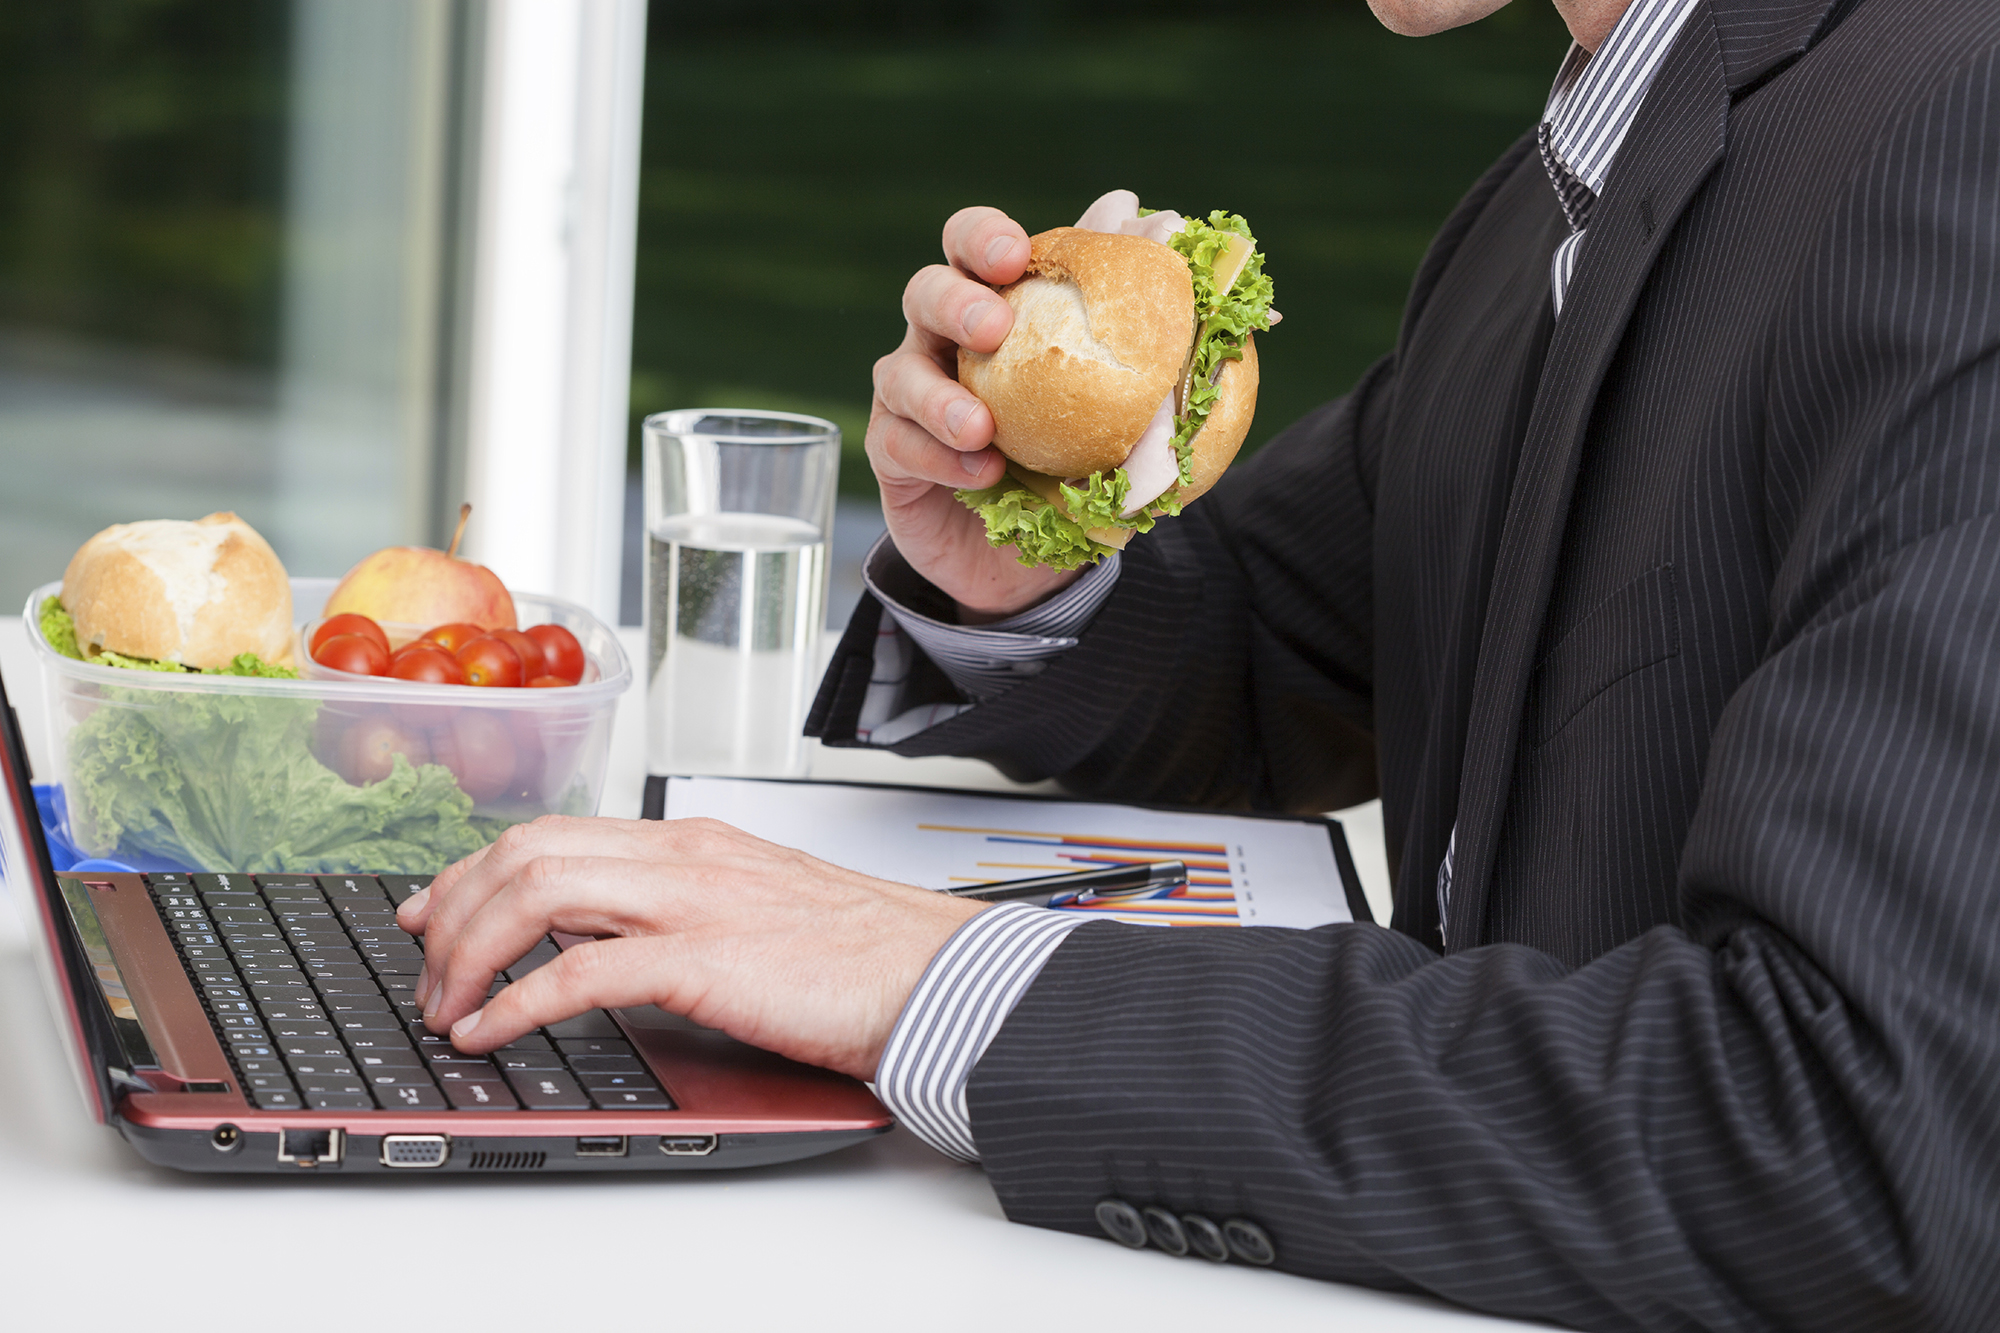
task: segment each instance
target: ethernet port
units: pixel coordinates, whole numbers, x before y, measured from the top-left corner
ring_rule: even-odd
[[[316,1129],[285,1129],[280,1132],[277,1161],[303,1168],[312,1168],[322,1165],[338,1165],[342,1160],[344,1145],[344,1132],[336,1128]]]

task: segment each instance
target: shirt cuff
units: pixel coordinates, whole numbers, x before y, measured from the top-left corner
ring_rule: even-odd
[[[932,660],[966,697],[984,703],[1023,679],[1041,672],[1049,660],[1073,646],[1116,586],[1120,565],[1117,554],[1106,557],[1055,597],[1007,619],[983,626],[964,626],[927,615],[890,590],[908,587],[916,578],[885,533],[863,561],[863,580],[903,633]]]
[[[894,1115],[934,1149],[968,1163],[980,1159],[973,1139],[966,1087],[972,1071],[1022,995],[1069,932],[1092,918],[1013,902],[988,908],[966,921],[937,953],[902,1010],[877,1069],[876,1094]]]

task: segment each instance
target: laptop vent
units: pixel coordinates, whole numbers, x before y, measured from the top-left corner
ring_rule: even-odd
[[[546,1152],[513,1151],[509,1152],[485,1151],[475,1151],[469,1156],[468,1170],[539,1170],[545,1165]]]

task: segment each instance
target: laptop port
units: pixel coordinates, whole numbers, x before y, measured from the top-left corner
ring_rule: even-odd
[[[216,1151],[225,1153],[233,1151],[242,1145],[242,1133],[236,1125],[226,1123],[216,1127],[211,1136],[211,1143]]]
[[[344,1133],[339,1129],[287,1129],[280,1132],[277,1159],[280,1163],[289,1163],[301,1168],[312,1168],[322,1164],[337,1165],[342,1161]]]
[[[576,1140],[575,1155],[580,1158],[589,1157],[625,1157],[629,1149],[626,1136],[581,1136]]]
[[[704,1156],[713,1152],[717,1145],[717,1137],[713,1135],[677,1135],[673,1136],[660,1136],[659,1149],[661,1153],[671,1156]]]
[[[392,1134],[382,1137],[380,1159],[382,1166],[399,1169],[422,1169],[441,1167],[450,1154],[450,1136],[439,1134]]]

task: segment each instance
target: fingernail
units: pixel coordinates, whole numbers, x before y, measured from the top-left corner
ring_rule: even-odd
[[[470,1013],[453,1026],[451,1031],[454,1039],[461,1039],[470,1037],[479,1026],[483,1017],[483,1009]]]
[[[412,911],[421,911],[427,902],[430,889],[426,887],[411,895],[405,902],[399,911],[406,909]]]
[[[986,252],[986,264],[990,268],[1000,265],[1012,254],[1018,243],[1017,237],[1001,236],[991,242]]]
[[[961,466],[969,476],[976,476],[983,470],[987,455],[984,449],[970,453],[965,453],[960,455]]]
[[[424,1016],[426,1024],[432,1019],[440,1006],[442,994],[441,987],[429,997],[425,1004]]]
[[[424,1003],[428,997],[430,986],[430,981],[428,976],[427,963],[421,969],[414,991],[415,997],[420,1004]]]
[[[963,329],[967,337],[974,336],[992,311],[995,302],[986,299],[975,303],[967,309],[963,317]]]
[[[945,411],[944,420],[945,427],[949,435],[955,438],[972,411],[973,401],[969,398],[961,398],[953,402]]]

